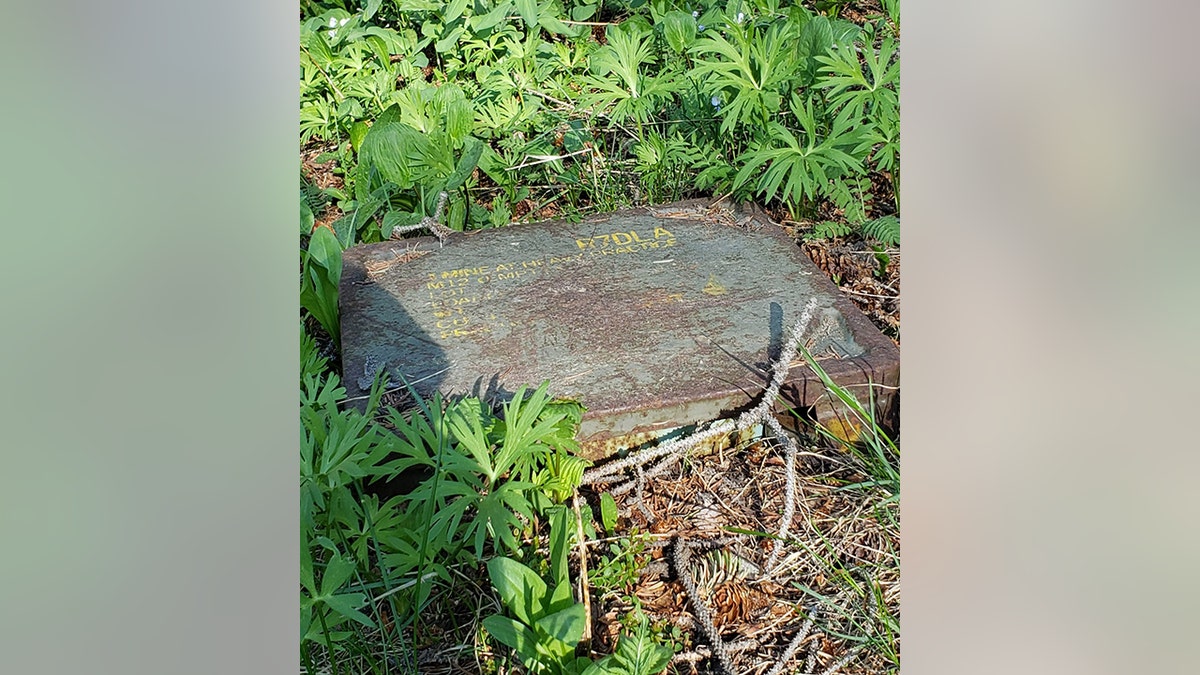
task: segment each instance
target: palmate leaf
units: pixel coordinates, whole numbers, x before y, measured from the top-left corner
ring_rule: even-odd
[[[356,568],[354,563],[346,559],[339,554],[335,554],[330,559],[322,576],[320,592],[306,599],[315,609],[322,604],[326,605],[340,616],[350,619],[374,629],[375,625],[371,619],[357,609],[367,603],[365,594],[358,592],[337,594],[337,593],[355,573]]]
[[[860,145],[862,131],[853,125],[857,117],[848,109],[843,109],[833,121],[828,133],[822,138],[811,99],[802,99],[794,94],[791,101],[791,106],[803,133],[804,143],[783,125],[773,122],[769,126],[770,142],[760,143],[741,157],[746,163],[736,176],[734,183],[735,188],[745,185],[764,164],[768,166],[756,183],[757,192],[770,200],[778,196],[794,205],[811,201],[823,194],[831,180],[863,173],[862,160],[846,151]]]
[[[489,536],[513,552],[519,550],[520,543],[516,538],[513,531],[522,528],[522,521],[516,517],[516,513],[521,513],[528,519],[532,519],[533,511],[532,506],[524,495],[524,491],[536,488],[533,484],[509,480],[479,501],[477,508],[477,515],[468,527],[468,532],[474,534],[474,550],[477,558],[482,557],[485,538]]]
[[[642,72],[642,67],[654,62],[653,34],[638,23],[628,22],[624,24],[610,26],[607,33],[608,44],[595,51],[589,62],[590,75],[585,78],[589,92],[583,96],[583,104],[589,106],[600,105],[605,108],[613,107],[609,114],[616,121],[632,118],[643,121],[683,83],[680,79],[664,76],[655,78]]]
[[[782,93],[796,73],[798,53],[796,49],[797,23],[778,19],[765,30],[758,29],[752,21],[742,25],[727,19],[728,40],[717,31],[708,31],[690,50],[697,60],[692,76],[709,95],[719,96],[732,92],[732,97],[717,113],[722,117],[721,132],[726,133],[737,125],[763,125],[780,109]]]
[[[494,462],[491,448],[490,431],[494,423],[493,419],[489,413],[483,409],[481,402],[475,398],[467,398],[458,403],[447,415],[450,430],[459,447],[464,448],[478,465],[477,469],[484,474],[489,484],[495,483],[508,466],[498,457]]]
[[[501,473],[511,470],[516,478],[523,481],[532,481],[536,470],[550,455],[550,447],[543,443],[548,439],[557,437],[560,432],[557,424],[566,417],[566,412],[545,412],[550,400],[548,393],[549,382],[547,381],[526,397],[526,389],[523,385],[514,394],[513,398],[504,404],[503,417],[498,429],[504,434],[495,456],[496,469]]]
[[[480,501],[480,486],[464,482],[444,479],[438,482],[436,495],[432,493],[433,481],[426,481],[418,490],[411,493],[413,506],[409,511],[415,519],[424,518],[429,501],[434,501],[432,522],[423,523],[423,527],[428,529],[430,541],[445,541],[448,545],[451,540],[457,539],[461,524],[467,512]],[[469,533],[472,529],[468,527],[464,533]]]
[[[516,0],[515,4],[517,11],[526,25],[527,29],[532,29],[537,25],[539,13],[538,8],[538,0]]]
[[[817,58],[822,65],[817,86],[827,89],[830,101],[837,107],[851,107],[872,118],[885,115],[896,116],[898,111],[899,60],[893,59],[896,49],[894,40],[889,36],[884,38],[879,53],[872,48],[873,32],[868,32],[862,51],[862,64],[856,50],[851,46],[845,46]]]

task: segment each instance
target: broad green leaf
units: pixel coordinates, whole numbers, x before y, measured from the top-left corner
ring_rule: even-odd
[[[576,645],[582,637],[587,621],[584,605],[580,603],[576,603],[567,608],[544,617],[536,622],[535,627],[546,632],[550,636],[568,645]]]
[[[513,649],[525,660],[535,660],[538,655],[536,647],[537,639],[534,633],[526,626],[510,618],[498,615],[492,615],[485,618],[482,623],[489,634],[502,644]]]
[[[329,272],[335,281],[339,279],[342,265],[342,247],[331,229],[324,227],[320,227],[314,230],[310,239],[308,249],[308,254],[313,262],[319,265]]]
[[[512,0],[507,0],[498,4],[491,11],[483,15],[475,15],[467,21],[473,31],[480,32],[487,30],[495,26],[505,19],[514,7]]]
[[[596,12],[599,6],[598,4],[580,4],[582,5],[577,5],[571,9],[571,18],[575,21],[586,21],[592,17]]]
[[[554,583],[559,586],[569,585],[568,567],[569,545],[571,537],[572,514],[564,507],[556,507],[549,513],[550,527],[549,545],[550,549],[551,576]]]
[[[403,12],[436,11],[441,7],[441,3],[434,0],[393,0],[396,10]]]
[[[485,144],[474,137],[467,136],[464,140],[463,152],[455,168],[454,172],[447,177],[445,190],[452,191],[462,186],[478,164],[483,152]]]
[[[324,69],[333,65],[334,57],[331,49],[321,32],[308,33],[304,36],[303,45],[307,50],[309,55],[317,65]]]
[[[465,226],[467,211],[466,201],[460,194],[450,199],[450,205],[446,219],[446,225],[451,229],[457,231],[463,231]]]
[[[403,111],[399,104],[393,104],[379,118],[363,138],[359,153],[360,164],[358,182],[369,182],[369,171],[374,168],[386,180],[394,183],[402,189],[410,188],[423,174],[427,167],[426,158],[431,155],[429,136],[400,121]],[[365,186],[357,185],[356,191]]]
[[[315,219],[313,213],[306,200],[302,198],[300,200],[300,234],[307,235],[311,233]]]
[[[515,0],[515,5],[526,26],[527,30],[533,29],[537,26],[539,13],[538,0]]]
[[[333,595],[353,574],[355,570],[355,564],[340,555],[334,555],[329,561],[322,577],[320,599]]]
[[[613,496],[608,491],[601,494],[600,503],[601,521],[606,532],[611,535],[615,529],[618,519],[618,510]]]
[[[804,75],[800,82],[801,86],[807,86],[813,83],[817,77],[819,65],[817,57],[825,56],[833,44],[833,33],[829,22],[826,17],[818,15],[812,18],[801,30],[796,52],[801,64],[801,71]]]
[[[390,210],[384,214],[382,228],[385,237],[390,236],[392,229],[398,226],[403,226],[414,225],[422,220],[422,215],[418,213],[406,212],[394,210]]]
[[[499,594],[503,603],[517,618],[530,625],[544,613],[544,600],[548,590],[546,584],[533,570],[514,560],[504,557],[495,557],[488,562],[489,578]]]
[[[859,26],[849,21],[841,19],[834,19],[829,21],[831,32],[830,32],[832,41],[840,46],[851,47],[858,38],[861,32],[861,30]]]
[[[372,51],[379,60],[380,64],[385,66],[389,64],[391,52],[388,45],[387,41],[378,35],[368,34],[363,39],[371,48]]]
[[[367,0],[366,6],[364,10],[363,19],[365,21],[369,21],[379,10],[382,4],[382,0]]]
[[[694,40],[697,32],[697,23],[695,18],[690,14],[676,9],[667,13],[662,17],[661,22],[665,39],[672,50],[679,54],[689,48]]]
[[[573,27],[564,23],[552,14],[547,13],[540,15],[538,23],[541,27],[552,33],[571,37],[575,37],[582,34],[584,27],[580,26]]]
[[[468,4],[468,0],[450,0],[444,7],[442,14],[443,23],[448,25],[459,18],[465,10]]]
[[[343,249],[348,248],[354,243],[355,227],[354,228],[355,221],[361,219],[356,212],[338,219],[329,225],[334,233],[340,245]]]
[[[465,33],[465,27],[459,25],[446,34],[435,43],[435,49],[438,53],[442,54],[450,52],[456,48],[460,37]]]
[[[370,127],[364,121],[357,121],[350,127],[350,139],[353,150],[357,153],[361,146],[364,138],[368,132]]]
[[[512,179],[505,170],[508,165],[504,157],[499,154],[489,144],[484,144],[484,149],[479,161],[479,168],[491,179],[502,186]]]
[[[471,105],[459,85],[448,83],[438,88],[434,97],[434,101],[442,110],[444,122],[444,127],[452,143],[456,146],[463,142],[472,129],[474,121],[474,112]]]

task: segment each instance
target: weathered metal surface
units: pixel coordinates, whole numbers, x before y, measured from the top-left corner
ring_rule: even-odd
[[[424,396],[435,392],[503,397],[519,387],[549,380],[552,395],[580,400],[587,408],[579,436],[589,457],[600,457],[673,428],[717,418],[746,406],[765,384],[767,369],[782,339],[810,297],[817,296],[819,309],[808,334],[808,344],[832,377],[842,385],[881,384],[882,399],[898,384],[898,350],[844,297],[781,230],[756,211],[729,211],[699,202],[683,203],[607,214],[577,223],[549,222],[451,236],[443,246],[431,237],[354,247],[346,252],[340,293],[344,379],[352,397],[366,393],[376,370],[386,367],[393,382],[408,381]],[[819,381],[797,362],[784,389],[798,406],[813,406],[824,392]]]

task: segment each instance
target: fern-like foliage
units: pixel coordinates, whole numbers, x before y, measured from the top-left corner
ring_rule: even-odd
[[[826,220],[815,225],[811,231],[805,235],[805,239],[825,239],[849,235],[853,231],[848,224]]]
[[[887,215],[863,223],[860,229],[864,235],[875,239],[885,246],[897,246],[900,242],[900,219],[894,215]]]

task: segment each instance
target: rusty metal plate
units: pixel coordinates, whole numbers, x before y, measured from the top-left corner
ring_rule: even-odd
[[[443,245],[431,237],[359,246],[346,251],[340,292],[344,379],[351,396],[366,394],[377,369],[387,368],[393,382],[412,382],[418,392],[499,396],[549,380],[552,395],[580,400],[587,408],[579,438],[593,459],[673,428],[714,419],[743,408],[764,387],[772,357],[809,298],[817,296],[819,308],[806,340],[833,379],[846,386],[874,382],[891,392],[898,383],[898,350],[834,287],[789,237],[757,210],[731,210],[695,201],[611,213],[574,223],[557,221],[452,235]],[[815,377],[797,362],[784,390],[798,406],[811,406],[824,391]]]

